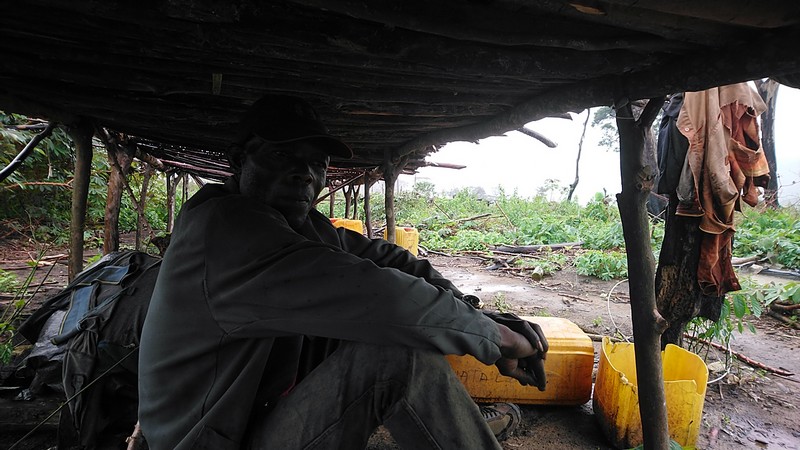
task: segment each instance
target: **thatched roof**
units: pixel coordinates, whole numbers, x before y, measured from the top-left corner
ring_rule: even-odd
[[[143,139],[152,153],[164,159],[225,169],[222,153],[232,135],[235,122],[248,105],[267,91],[297,94],[313,102],[333,133],[351,144],[357,155],[352,161],[334,163],[342,167],[370,167],[411,154],[410,168],[421,166],[426,153],[451,140],[475,140],[521,127],[527,122],[559,113],[758,78],[800,72],[800,4],[795,0],[743,0],[671,1],[651,0],[497,1],[410,0],[395,2],[344,0],[255,1],[251,0],[56,1],[28,0],[5,6],[0,17],[0,109],[43,117],[69,124],[83,117],[105,127]]]

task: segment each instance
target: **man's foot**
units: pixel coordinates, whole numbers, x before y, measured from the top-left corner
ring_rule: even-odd
[[[517,427],[521,420],[521,413],[519,408],[513,403],[502,402],[502,403],[479,405],[481,413],[498,441],[506,439]]]

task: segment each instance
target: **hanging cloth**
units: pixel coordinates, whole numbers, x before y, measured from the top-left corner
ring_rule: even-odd
[[[731,263],[732,239],[734,234],[733,213],[740,210],[740,199],[754,207],[758,200],[757,186],[766,187],[769,180],[769,169],[760,141],[757,117],[767,109],[765,103],[748,83],[740,83],[696,92],[687,92],[677,120],[678,129],[690,142],[676,192],[679,200],[676,215],[701,217],[699,228],[704,232],[698,269],[698,282],[704,294],[720,296],[727,292],[741,289]]]

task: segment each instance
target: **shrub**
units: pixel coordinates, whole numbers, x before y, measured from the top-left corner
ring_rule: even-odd
[[[588,250],[577,255],[574,262],[578,274],[593,276],[605,281],[617,278],[623,278],[627,277],[627,261],[625,253],[614,251],[610,251]]]

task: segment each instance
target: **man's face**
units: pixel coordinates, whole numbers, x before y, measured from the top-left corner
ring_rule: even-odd
[[[306,140],[283,144],[266,144],[257,150],[246,153],[242,160],[239,188],[241,193],[264,203],[276,209],[284,215],[291,227],[297,228],[304,222],[316,199],[323,187],[330,158],[325,150],[313,141]]]

